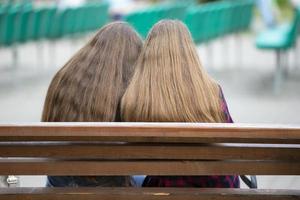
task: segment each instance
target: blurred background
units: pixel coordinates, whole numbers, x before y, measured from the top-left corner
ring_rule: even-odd
[[[11,123],[36,122],[40,121],[42,109],[48,86],[53,76],[66,62],[77,51],[89,40],[97,30],[107,23],[117,20],[127,21],[145,38],[151,26],[161,19],[178,19],[184,21],[190,30],[198,50],[202,64],[207,70],[222,86],[232,117],[236,123],[256,123],[300,125],[300,54],[299,37],[300,21],[299,0],[221,0],[217,1],[199,0],[168,0],[164,1],[154,0],[43,0],[0,0],[0,123]],[[287,177],[259,176],[258,181],[259,188],[277,188],[300,189],[300,177]],[[31,177],[23,176],[21,180],[21,186],[44,186],[45,177]]]

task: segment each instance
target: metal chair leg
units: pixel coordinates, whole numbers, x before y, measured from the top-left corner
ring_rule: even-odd
[[[246,175],[241,175],[240,177],[245,184],[250,188],[252,189],[256,189],[257,187],[257,181],[256,176],[250,176],[250,180]]]
[[[18,60],[19,56],[18,49],[16,45],[13,45],[12,48],[12,65],[15,70],[18,66]]]
[[[283,56],[282,51],[278,50],[277,52],[276,50],[276,71],[274,77],[273,89],[275,94],[279,94],[281,90],[283,75],[282,76],[283,72]]]
[[[204,44],[206,45],[207,59],[207,65],[208,69],[212,69],[214,68],[213,57],[213,53],[212,44],[206,43],[208,44]]]
[[[40,70],[44,67],[44,46],[43,41],[39,41],[39,43],[38,41],[36,45],[37,61],[37,69]]]
[[[237,67],[242,68],[243,64],[243,40],[241,34],[242,33],[237,33],[235,37],[236,49],[235,47],[236,52],[235,55],[237,56],[235,56],[237,60],[236,61],[236,66],[239,66]]]
[[[290,64],[289,63],[289,51],[282,52],[283,56],[282,54],[283,59],[282,64],[283,71],[283,75],[284,77],[282,78],[286,78],[288,76]]]
[[[300,63],[299,59],[300,53],[300,47],[298,39],[296,39],[295,52],[294,58],[295,58],[294,68],[297,69],[299,69],[300,67]]]
[[[49,50],[48,48],[49,52],[49,59],[50,57],[49,64],[50,68],[56,67],[56,58],[57,60],[56,53],[56,47],[57,49],[56,45],[56,41],[54,40],[55,41],[50,41],[49,46]]]
[[[257,180],[256,176],[250,176],[252,185],[252,188],[258,188],[257,181]]]

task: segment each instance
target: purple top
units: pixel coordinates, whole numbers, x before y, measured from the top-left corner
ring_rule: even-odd
[[[240,186],[239,178],[240,177],[236,176],[226,175],[228,176],[147,176],[144,181],[143,183],[143,187],[191,187],[212,188],[239,188]],[[220,89],[221,106],[226,118],[226,123],[233,123],[233,121],[230,115],[227,104],[222,91],[221,86]]]
[[[226,123],[234,123],[229,112],[227,104],[223,94],[223,92],[220,86],[220,90],[221,106],[223,111],[226,119]]]

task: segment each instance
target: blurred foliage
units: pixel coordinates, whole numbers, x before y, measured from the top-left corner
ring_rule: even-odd
[[[290,0],[275,0],[276,5],[279,11],[279,21],[281,21],[290,20],[293,16],[293,10],[292,5]]]
[[[289,0],[276,0],[275,2],[277,3],[278,7],[283,8],[291,7],[289,6],[291,5]]]

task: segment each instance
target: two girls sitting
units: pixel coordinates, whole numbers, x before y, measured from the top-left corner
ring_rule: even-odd
[[[144,43],[136,32],[126,23],[118,22],[109,24],[104,27],[78,52],[58,71],[50,84],[45,102],[42,118],[44,122],[183,122],[233,123],[231,118],[221,89],[217,82],[211,78],[202,66],[192,39],[187,27],[181,22],[174,20],[164,20],[155,24]],[[239,188],[238,176],[147,176],[142,185],[146,187],[210,187]],[[98,176],[94,177],[70,176],[64,177],[48,176],[48,185],[53,187],[72,186],[105,186],[109,187],[128,186],[135,186],[134,180],[128,176]]]

